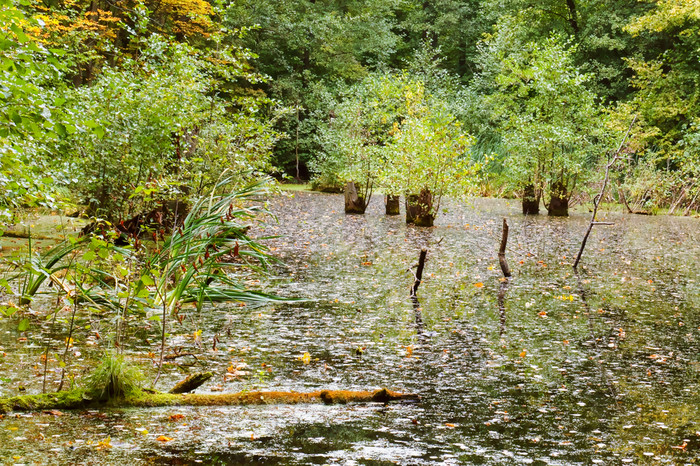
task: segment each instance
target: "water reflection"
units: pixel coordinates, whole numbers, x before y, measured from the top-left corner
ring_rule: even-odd
[[[127,462],[234,464],[601,464],[668,464],[697,462],[700,425],[700,287],[700,230],[697,219],[641,217],[613,214],[615,228],[598,227],[590,237],[579,277],[570,268],[588,221],[587,213],[564,219],[520,216],[516,203],[478,199],[471,205],[452,204],[430,230],[405,226],[401,217],[384,217],[381,199],[371,203],[366,216],[344,216],[341,196],[298,193],[292,198],[275,197],[269,203],[281,222],[255,226],[259,235],[282,235],[270,244],[285,263],[261,283],[288,295],[306,298],[308,302],[251,308],[233,307],[187,313],[182,323],[172,322],[171,347],[195,354],[170,361],[161,388],[204,365],[217,374],[205,390],[237,391],[254,387],[302,390],[326,388],[370,389],[384,386],[422,395],[419,405],[273,406],[246,408],[132,410],[100,413],[37,414],[0,420],[0,449],[7,460],[17,455],[30,464],[51,457],[58,463],[123,464]],[[0,372],[10,381],[0,384],[2,393],[16,393],[18,382],[26,383],[28,391],[40,390],[41,378],[35,378],[43,346],[18,339],[15,322],[0,320]],[[156,329],[141,321],[130,323],[127,353],[147,369],[158,339]],[[507,254],[514,277],[503,282],[497,256],[503,216],[511,224]],[[408,273],[422,247],[430,251],[418,297],[409,297],[414,277]],[[94,319],[85,314],[76,321],[76,341],[92,341]],[[69,325],[59,319],[54,333],[57,346]],[[97,442],[110,436],[112,448],[98,449]],[[186,416],[179,424],[168,420],[176,412]],[[159,434],[174,439],[166,443],[157,441]],[[192,336],[200,330],[201,349]],[[308,364],[300,357],[309,352]]]

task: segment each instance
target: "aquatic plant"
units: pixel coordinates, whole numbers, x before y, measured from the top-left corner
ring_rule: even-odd
[[[129,363],[124,356],[113,351],[108,351],[104,355],[100,363],[95,369],[87,378],[86,384],[88,393],[101,399],[113,399],[133,395],[140,393],[144,377],[137,367]]]

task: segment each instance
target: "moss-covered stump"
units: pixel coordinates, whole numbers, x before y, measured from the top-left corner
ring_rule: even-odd
[[[184,394],[162,393],[142,393],[136,396],[106,401],[93,400],[84,390],[79,390],[39,395],[29,395],[0,399],[0,413],[7,413],[11,411],[34,411],[58,409],[82,409],[99,406],[106,407],[151,407],[174,406],[224,406],[278,404],[296,404],[309,403],[342,404],[354,402],[374,402],[387,403],[393,401],[419,401],[420,397],[414,394],[405,394],[381,389],[374,391],[323,390],[308,393],[275,391],[263,392],[242,392],[227,394]]]

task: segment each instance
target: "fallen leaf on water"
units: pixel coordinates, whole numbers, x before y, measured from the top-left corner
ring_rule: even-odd
[[[175,421],[183,419],[185,416],[182,414],[174,414],[169,416],[169,421]]]
[[[97,441],[96,448],[99,449],[107,449],[112,448],[111,441],[111,437],[108,436],[107,438],[98,442]]]
[[[479,283],[475,283],[474,286],[478,288],[481,288],[485,285],[481,282],[477,282]]]
[[[162,442],[168,442],[173,440],[172,438],[162,435],[155,440]]]
[[[302,361],[305,364],[309,364],[311,359],[310,353],[306,352],[303,355],[298,357],[298,359]]]
[[[523,358],[527,355],[527,350],[524,349],[519,355],[522,359]]]
[[[446,426],[452,428],[454,428],[456,425],[453,423],[445,423]]]

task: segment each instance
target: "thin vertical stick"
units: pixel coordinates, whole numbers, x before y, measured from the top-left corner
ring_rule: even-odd
[[[415,280],[411,290],[411,295],[412,297],[416,296],[417,289],[421,283],[425,262],[427,254],[427,249],[423,248],[420,253],[419,260],[415,276]]]
[[[503,218],[503,224],[502,237],[498,254],[500,266],[503,273],[504,277],[511,277],[511,272],[505,257],[506,248],[508,237],[509,229],[506,218]]]
[[[621,151],[638,116],[635,115],[619,147],[611,161],[607,164],[605,173],[604,182],[600,192],[594,199],[594,210],[587,230],[582,241],[581,247],[572,268],[576,269],[580,261],[587,242],[587,240],[592,230],[593,226],[600,223],[596,221],[596,217],[599,206],[602,201],[607,185],[609,178],[609,173],[610,169],[618,160]]]

